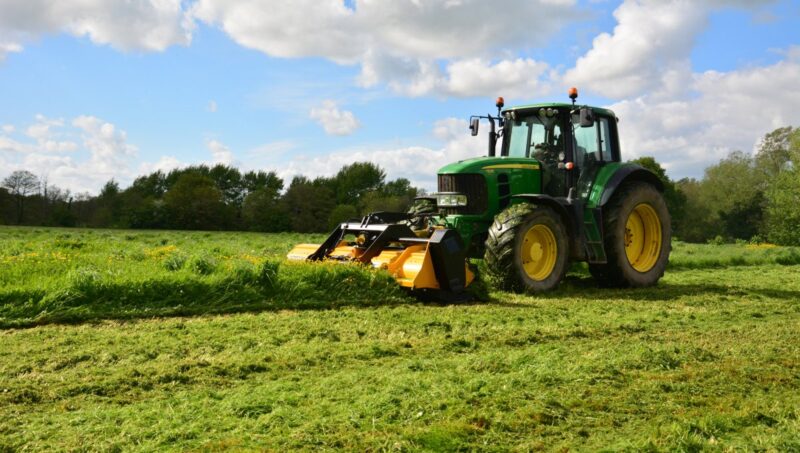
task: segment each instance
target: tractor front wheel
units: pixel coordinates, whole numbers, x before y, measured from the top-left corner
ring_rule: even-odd
[[[637,182],[620,188],[614,195],[604,211],[604,243],[607,256],[607,264],[590,264],[590,272],[601,285],[616,287],[644,287],[654,285],[664,274],[671,248],[671,228],[670,217],[662,194],[650,184]]]
[[[565,228],[558,214],[548,207],[522,203],[511,206],[498,214],[489,230],[485,248],[485,264],[490,278],[500,289],[523,290],[534,292],[551,290],[559,284],[566,272],[568,261],[568,243]]]

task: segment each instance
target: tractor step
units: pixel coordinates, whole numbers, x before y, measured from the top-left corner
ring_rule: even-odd
[[[607,263],[607,258],[604,245],[602,229],[602,211],[598,208],[588,208],[584,210],[584,216],[585,250],[588,263]]]

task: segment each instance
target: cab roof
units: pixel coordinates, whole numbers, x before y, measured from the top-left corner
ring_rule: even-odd
[[[502,109],[502,112],[511,111],[531,111],[542,108],[570,109],[574,106],[570,103],[539,103],[535,104],[531,104],[509,107]],[[585,106],[591,108],[595,114],[609,116],[613,118],[616,117],[615,113],[611,110],[603,108],[591,106]],[[575,107],[584,107],[584,105],[576,104]]]

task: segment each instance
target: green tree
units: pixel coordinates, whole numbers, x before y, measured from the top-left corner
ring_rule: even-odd
[[[708,212],[711,227],[707,239],[719,235],[731,238],[750,239],[749,234],[761,231],[764,206],[762,201],[765,184],[763,174],[756,169],[754,160],[751,156],[740,151],[734,151],[717,164],[707,168],[702,183],[702,189],[699,194],[700,200],[698,207]]]
[[[113,178],[102,187],[100,194],[97,198],[97,207],[95,211],[91,222],[93,226],[104,227],[120,226],[121,218],[121,203],[120,186]]]
[[[210,177],[194,172],[188,172],[178,177],[173,187],[164,195],[164,207],[168,217],[168,225],[178,229],[211,230],[225,229],[232,221],[233,212],[225,203],[223,194],[217,187],[215,183]]]
[[[284,188],[283,180],[273,171],[269,172],[259,171],[249,171],[242,175],[242,183],[245,189],[249,193],[262,189],[266,189],[271,192],[278,193]]]
[[[800,128],[794,130],[786,140],[787,144],[785,153],[786,163],[781,165],[781,169],[767,189],[766,196],[767,207],[765,218],[767,236],[771,242],[784,245],[800,245]]]
[[[208,176],[214,181],[216,186],[223,194],[225,203],[231,206],[240,207],[246,195],[246,191],[243,182],[242,176],[237,168],[228,166],[222,164],[218,164],[208,169]]]
[[[765,135],[759,144],[758,150],[755,156],[755,162],[756,168],[763,174],[764,179],[767,183],[788,167],[792,159],[791,152],[792,140],[797,134],[797,130],[790,126],[779,128]]]
[[[29,171],[25,170],[18,170],[13,172],[3,180],[2,187],[6,188],[14,198],[16,204],[17,224],[22,224],[24,217],[24,209],[26,198],[34,194],[38,191],[40,185],[38,177]]]
[[[291,226],[287,211],[280,199],[280,191],[283,186],[282,180],[276,176],[274,172],[266,173],[261,172],[255,173],[250,172],[245,175],[244,180],[247,181],[248,194],[245,198],[242,207],[242,216],[248,229],[258,231],[275,232],[288,230]]]
[[[800,246],[800,198],[800,170],[793,168],[781,172],[767,191],[768,206],[766,214],[767,236],[770,241],[777,244]]]
[[[358,162],[342,167],[334,178],[336,194],[336,200],[338,204],[350,204],[356,206],[360,206],[362,197],[367,193],[371,191],[376,191],[382,188],[385,178],[385,172],[378,166],[369,162]]]
[[[0,187],[0,224],[9,224],[13,221],[11,219],[16,217],[15,214],[14,199],[12,195],[4,187]]]
[[[167,181],[167,176],[161,171],[159,170],[148,175],[137,177],[132,184],[126,191],[131,190],[137,191],[139,195],[144,198],[162,198],[170,186]]]
[[[398,178],[398,179],[388,182],[383,186],[382,193],[386,196],[408,197],[412,199],[418,195],[418,189],[412,186],[409,180],[405,178]]]
[[[284,209],[288,214],[292,231],[301,232],[325,232],[330,214],[336,203],[336,198],[331,190],[324,184],[311,182],[306,177],[295,177],[281,200]]]
[[[273,232],[277,232],[290,230],[291,226],[289,215],[284,204],[265,189],[260,189],[248,194],[244,201],[242,209],[242,215],[247,229],[254,231]]]
[[[337,205],[331,212],[328,218],[327,227],[328,225],[328,230],[331,230],[341,223],[358,217],[358,213],[355,207],[351,205]]]
[[[159,170],[149,175],[137,177],[131,186],[121,192],[119,196],[120,200],[119,215],[116,223],[118,227],[137,228],[146,228],[155,229],[168,227],[164,210],[163,198],[170,186],[164,173]]]

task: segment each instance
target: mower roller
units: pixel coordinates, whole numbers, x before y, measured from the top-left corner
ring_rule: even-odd
[[[587,261],[591,275],[603,286],[640,287],[656,284],[666,269],[671,247],[671,223],[663,195],[663,183],[654,173],[638,165],[622,162],[616,115],[609,109],[576,105],[577,89],[569,89],[570,103],[545,103],[505,108],[503,98],[496,100],[497,115],[471,116],[469,129],[475,137],[482,121],[489,123],[488,155],[451,163],[438,171],[438,191],[416,200],[409,213],[372,212],[360,221],[341,223],[321,245],[299,244],[287,256],[297,260],[334,260],[386,269],[404,287],[417,291],[459,294],[474,280],[467,259],[483,259],[490,282],[502,289],[535,292],[552,290],[561,282],[571,261]]]

